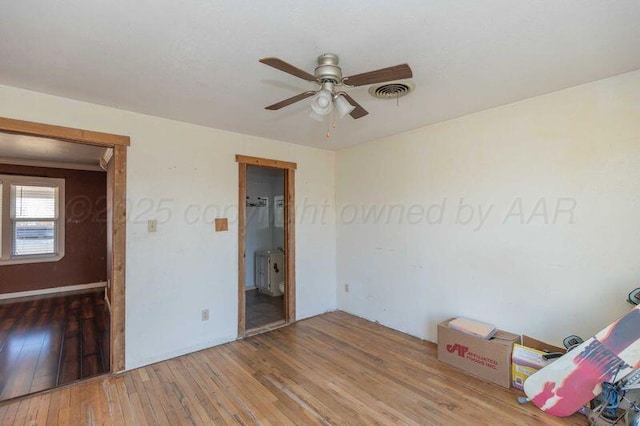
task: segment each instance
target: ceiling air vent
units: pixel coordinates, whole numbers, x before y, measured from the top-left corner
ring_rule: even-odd
[[[375,86],[370,86],[369,91],[370,95],[376,98],[385,99],[396,99],[404,96],[408,94],[413,91],[415,87],[413,83],[409,82],[394,82],[392,83],[387,83]]]

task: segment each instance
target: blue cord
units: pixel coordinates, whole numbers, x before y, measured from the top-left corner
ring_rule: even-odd
[[[617,387],[612,383],[606,382],[602,384],[603,390],[602,394],[603,398],[603,407],[604,405],[603,413],[604,417],[610,419],[616,419],[618,410],[619,402],[619,393]]]

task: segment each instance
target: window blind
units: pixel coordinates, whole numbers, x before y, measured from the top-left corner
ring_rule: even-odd
[[[12,219],[57,219],[57,208],[56,204],[57,192],[57,187],[21,185],[12,185]]]
[[[44,186],[22,185],[12,185],[12,205],[13,233],[13,255],[29,255],[54,254],[56,247],[56,230],[57,206],[56,202],[57,196],[57,188]]]

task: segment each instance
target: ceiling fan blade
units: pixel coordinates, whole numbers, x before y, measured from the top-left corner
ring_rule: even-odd
[[[351,76],[343,78],[344,83],[349,86],[360,86],[396,80],[412,78],[413,75],[411,69],[408,64],[403,64]]]
[[[268,57],[258,60],[262,63],[270,66],[287,73],[308,81],[316,82],[316,77],[313,75],[286,62],[278,58],[272,57]]]
[[[346,93],[342,92],[342,96],[344,96],[351,105],[355,106],[355,109],[349,114],[351,115],[353,119],[358,119],[365,116],[369,114],[368,112],[350,96]]]
[[[278,110],[289,105],[314,95],[316,93],[313,91],[307,91],[292,97],[279,102],[269,106],[265,107],[265,109],[270,110]]]

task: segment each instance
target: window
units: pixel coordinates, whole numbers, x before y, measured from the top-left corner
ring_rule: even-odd
[[[45,178],[25,176],[0,175],[0,264],[11,264],[56,261],[61,259],[64,255],[64,179]]]

